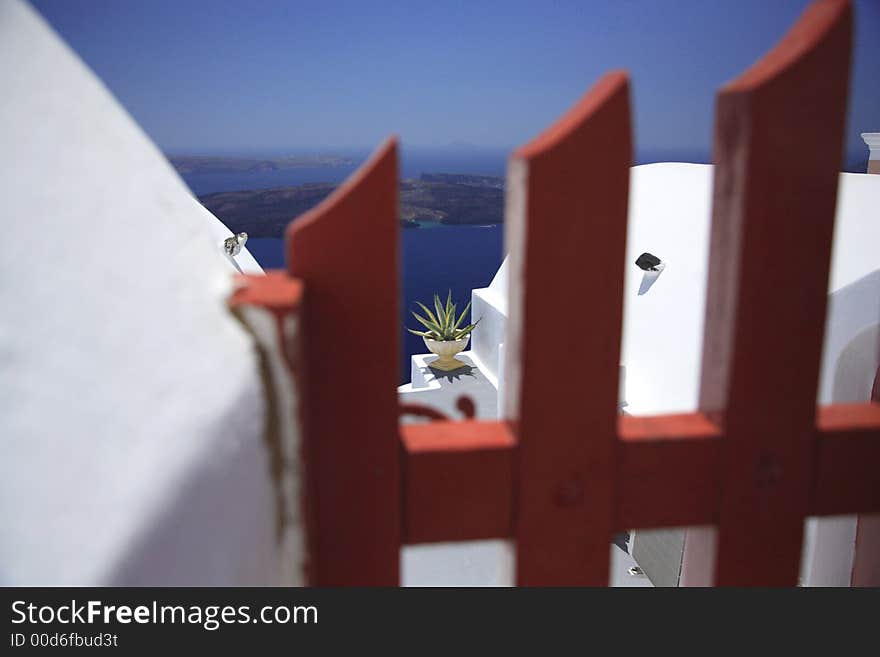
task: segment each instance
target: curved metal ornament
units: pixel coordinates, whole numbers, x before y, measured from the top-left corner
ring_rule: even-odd
[[[429,406],[416,403],[401,403],[399,406],[399,412],[401,417],[407,415],[425,418],[434,421],[450,421],[452,418],[441,412]],[[456,406],[461,412],[465,420],[474,419],[476,413],[475,404],[470,396],[462,395],[456,400]]]

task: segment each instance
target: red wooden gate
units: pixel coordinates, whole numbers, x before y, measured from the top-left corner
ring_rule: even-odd
[[[839,166],[842,154],[851,33],[851,10],[848,0],[819,0],[770,54],[719,92],[716,124],[714,197],[701,390],[698,413],[652,417],[618,416],[617,404],[631,135],[628,81],[624,73],[609,74],[547,132],[513,154],[507,180],[506,241],[511,266],[504,421],[449,420],[398,426],[396,388],[398,343],[397,146],[390,139],[352,179],[287,231],[288,274],[304,284],[294,289],[279,275],[246,302],[271,305],[272,290],[287,285],[304,330],[298,352],[311,584],[399,584],[399,549],[405,544],[495,538],[516,539],[518,585],[607,585],[611,535],[630,528],[714,525],[717,530],[715,584],[795,585],[805,516],[880,511],[880,404],[870,403],[815,407]],[[583,387],[545,385],[572,364],[591,373]],[[574,337],[541,320],[565,307],[569,324],[591,327]],[[591,256],[590,285],[581,271],[581,256]]]

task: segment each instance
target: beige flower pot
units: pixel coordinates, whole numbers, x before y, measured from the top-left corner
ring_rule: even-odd
[[[423,338],[425,344],[431,353],[436,354],[439,358],[429,363],[429,367],[445,371],[451,371],[468,365],[466,363],[453,357],[465,349],[469,341],[469,336],[454,341],[437,341],[427,338]]]

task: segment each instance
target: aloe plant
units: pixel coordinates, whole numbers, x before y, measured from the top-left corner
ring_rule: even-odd
[[[469,335],[480,321],[460,327],[471,305],[470,301],[460,313],[456,315],[456,305],[452,303],[451,289],[448,293],[446,303],[442,304],[438,294],[434,294],[434,312],[421,302],[416,302],[425,315],[420,315],[412,310],[412,314],[415,318],[426,330],[422,331],[406,328],[410,333],[436,341],[453,341],[461,339]]]

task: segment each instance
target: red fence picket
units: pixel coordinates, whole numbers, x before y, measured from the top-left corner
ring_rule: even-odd
[[[400,515],[400,488],[397,397],[399,339],[398,286],[398,169],[396,140],[388,140],[354,176],[318,206],[291,224],[286,233],[289,274],[304,280],[304,364],[306,386],[303,392],[308,527],[311,583],[317,585],[396,585],[399,581]]]
[[[629,174],[632,159],[628,79],[624,73],[608,74],[565,116],[533,142],[515,152],[509,166],[505,231],[509,255],[510,305],[506,343],[506,381],[511,397],[504,402],[519,446],[518,461],[519,487],[516,499],[517,582],[524,585],[543,584],[604,585],[608,579],[608,558],[614,518],[616,428]],[[572,369],[574,362],[578,371],[587,372],[582,386],[547,384]]]
[[[815,404],[823,338],[838,175],[842,157],[851,32],[850,8],[845,0],[814,3],[776,48],[739,78],[722,88],[718,100],[715,147],[715,176],[700,408],[706,414],[720,419],[724,427],[716,582],[722,584],[796,585],[805,519],[809,509],[810,483],[815,454]]]

